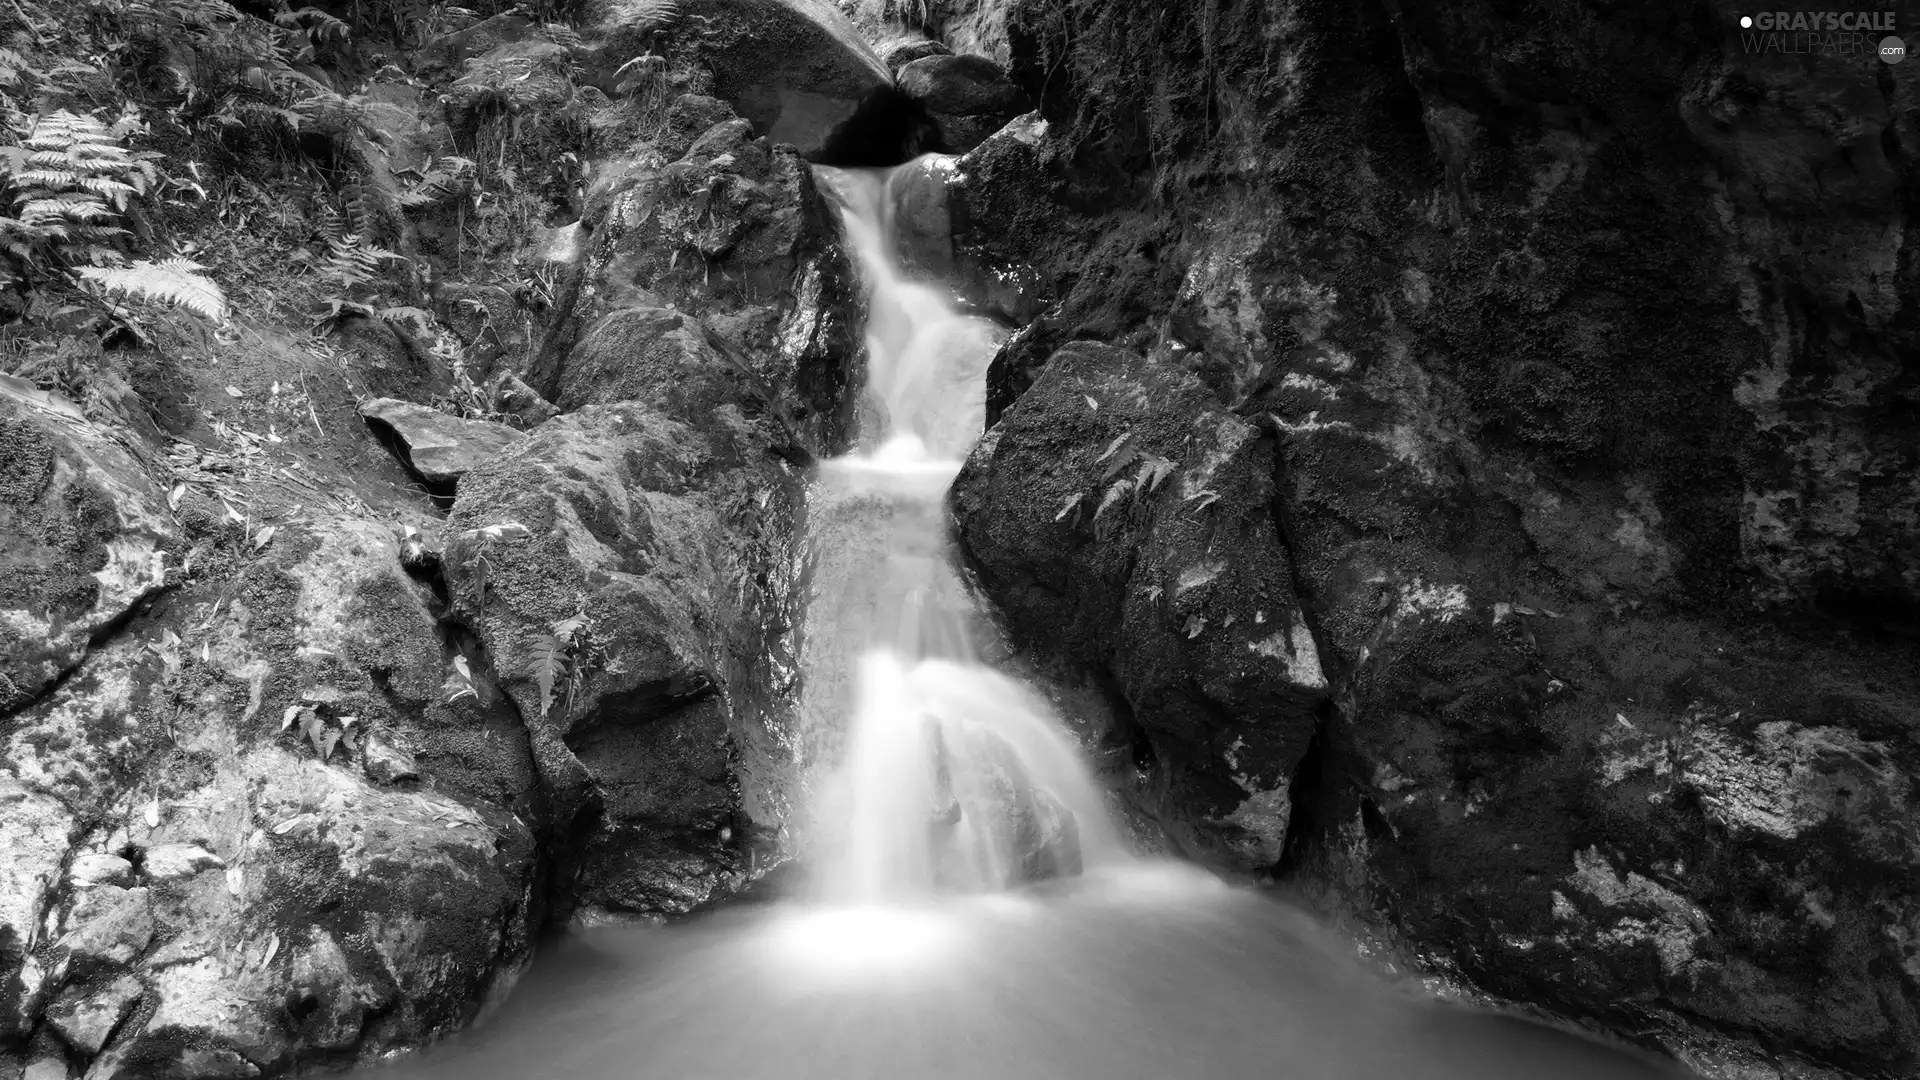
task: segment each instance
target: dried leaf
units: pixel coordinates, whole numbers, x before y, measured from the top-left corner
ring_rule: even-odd
[[[1085,400],[1090,410],[1097,411],[1098,407],[1099,407],[1097,402],[1091,395],[1085,396]]]
[[[187,489],[187,484],[183,481],[173,486],[168,495],[168,502],[170,510],[177,511]]]
[[[1105,461],[1115,453],[1125,443],[1132,438],[1132,431],[1122,433],[1116,437],[1096,460]]]
[[[277,526],[267,526],[257,532],[253,539],[253,550],[257,552],[263,549],[273,538],[277,530]]]
[[[290,728],[299,714],[301,708],[297,705],[289,705],[284,711],[283,716],[283,720],[280,731],[285,732]]]
[[[229,385],[224,388],[226,393],[231,397],[235,399],[240,399],[244,397],[244,393],[233,385]]]
[[[1059,522],[1078,509],[1084,498],[1084,494],[1076,493],[1068,498],[1052,520]]]

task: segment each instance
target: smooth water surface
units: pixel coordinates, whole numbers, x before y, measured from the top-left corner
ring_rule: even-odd
[[[792,906],[740,911],[662,929],[607,929],[576,936],[545,955],[499,1013],[469,1034],[379,1075],[385,1080],[1171,1080],[1618,1080],[1679,1076],[1671,1068],[1529,1022],[1418,1000],[1361,969],[1344,943],[1289,907],[1211,882],[1189,868],[1147,864],[1022,892],[976,895],[927,904],[862,907]]]

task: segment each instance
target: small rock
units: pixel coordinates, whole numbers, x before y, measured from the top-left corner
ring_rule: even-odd
[[[417,764],[414,758],[379,735],[370,732],[363,741],[361,758],[363,772],[370,779],[378,783],[391,784],[419,779]]]
[[[66,1063],[54,1057],[41,1057],[28,1064],[21,1076],[21,1080],[67,1080],[69,1074]]]
[[[70,867],[69,876],[74,885],[85,888],[103,884],[126,885],[131,883],[133,872],[132,864],[126,859],[116,855],[95,853],[77,856]]]
[[[113,1031],[138,1001],[143,991],[141,983],[131,975],[120,975],[101,987],[69,987],[48,1007],[46,1019],[69,1045],[89,1056],[98,1054]]]
[[[534,427],[561,414],[560,410],[525,382],[519,376],[508,375],[497,382],[492,396],[494,408],[515,419],[524,427]]]
[[[158,845],[147,850],[142,867],[149,877],[159,880],[166,880],[189,877],[211,868],[225,867],[224,860],[196,845],[175,843]]]
[[[147,889],[100,885],[80,894],[64,920],[66,931],[56,943],[78,964],[127,965],[143,955],[153,939],[154,925]]]
[[[381,398],[365,402],[359,411],[369,422],[384,426],[401,442],[403,461],[429,483],[454,483],[475,465],[523,438],[522,433],[502,424],[461,418],[397,399]]]

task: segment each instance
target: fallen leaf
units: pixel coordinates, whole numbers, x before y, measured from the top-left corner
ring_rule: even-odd
[[[144,819],[149,828],[157,828],[160,823],[160,804],[157,798],[148,803],[144,815]]]
[[[1099,407],[1097,402],[1091,395],[1085,396],[1085,400],[1090,410],[1097,411],[1098,407]]]
[[[225,874],[227,889],[231,895],[238,896],[242,894],[244,883],[244,872],[242,867],[238,866],[228,867]]]
[[[256,552],[264,548],[272,539],[278,527],[268,526],[258,531],[253,540],[253,548]]]
[[[285,710],[283,714],[283,721],[280,730],[284,732],[290,728],[300,711],[299,705],[289,705]]]
[[[231,397],[236,399],[240,399],[244,397],[244,393],[233,385],[229,385],[224,388],[226,393]]]
[[[168,501],[170,510],[178,510],[181,501],[187,490],[186,482],[179,482],[169,492]]]

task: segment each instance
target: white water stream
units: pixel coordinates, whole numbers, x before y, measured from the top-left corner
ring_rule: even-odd
[[[849,240],[871,289],[868,329],[868,404],[860,451],[822,466],[810,502],[813,590],[801,653],[808,681],[803,708],[819,770],[805,856],[817,869],[817,892],[826,901],[875,904],[997,889],[1124,858],[1099,794],[1067,737],[1034,693],[978,661],[970,600],[955,573],[943,503],[946,490],[983,426],[985,368],[1004,333],[987,320],[957,313],[941,288],[904,278],[892,249],[887,175],[821,168],[818,175],[843,202]]]
[[[1429,1001],[1414,983],[1386,983],[1355,961],[1352,946],[1300,911],[1178,865],[1126,854],[1076,748],[1033,691],[978,662],[974,626],[980,621],[954,569],[942,497],[983,422],[984,371],[1002,332],[956,312],[941,288],[904,279],[892,251],[885,173],[819,170],[846,206],[847,227],[871,289],[869,407],[860,450],[821,467],[809,502],[812,594],[800,653],[810,809],[801,856],[813,872],[808,895],[659,928],[605,928],[575,934],[545,954],[507,1002],[474,1031],[373,1074],[437,1080],[913,1080],[1132,1080],[1625,1078],[1675,1075],[1664,1066],[1548,1028]]]

